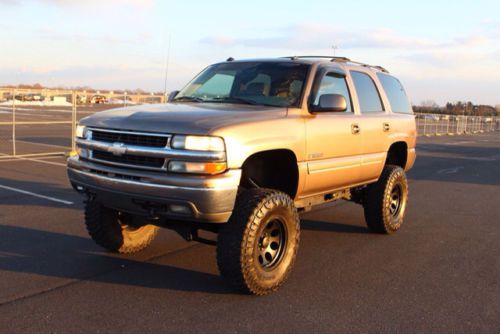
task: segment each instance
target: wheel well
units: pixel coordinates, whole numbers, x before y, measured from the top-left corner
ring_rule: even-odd
[[[292,198],[296,196],[298,185],[298,168],[296,156],[293,152],[287,149],[273,150],[255,153],[246,159],[242,167],[242,178],[239,186],[246,188],[253,188],[257,187],[274,189],[282,191],[287,194]]]
[[[401,167],[404,169],[406,165],[407,159],[407,144],[404,142],[395,142],[397,143],[393,143],[389,149],[386,160],[386,165],[396,165]]]

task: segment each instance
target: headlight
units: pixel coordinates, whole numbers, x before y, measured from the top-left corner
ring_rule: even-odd
[[[223,152],[225,149],[225,147],[223,139],[219,137],[203,136],[193,136],[175,135],[172,140],[171,146],[175,149],[181,149],[199,151],[210,151]]]
[[[78,125],[76,129],[76,137],[79,138],[85,138],[86,136],[86,127],[82,125]]]
[[[181,173],[204,174],[218,174],[224,172],[227,168],[227,164],[224,162],[194,162],[174,161],[170,161],[168,165],[168,172]]]

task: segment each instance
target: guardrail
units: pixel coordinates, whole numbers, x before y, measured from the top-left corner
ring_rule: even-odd
[[[417,130],[418,135],[432,136],[437,135],[448,135],[469,134],[487,132],[500,130],[500,118],[492,116],[465,116],[436,114],[424,114],[419,113],[415,114]]]

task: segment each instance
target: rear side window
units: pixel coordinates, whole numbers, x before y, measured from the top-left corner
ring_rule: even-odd
[[[413,112],[407,96],[405,91],[402,85],[399,80],[389,75],[382,73],[376,73],[383,87],[388,98],[393,112],[398,113],[412,114]]]
[[[384,111],[380,96],[374,82],[373,81],[370,76],[364,73],[355,71],[351,71],[351,76],[357,93],[361,111],[363,113],[367,113],[380,112]]]

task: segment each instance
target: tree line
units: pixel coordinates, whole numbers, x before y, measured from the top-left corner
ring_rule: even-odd
[[[497,105],[494,107],[490,105],[477,105],[469,101],[446,102],[445,106],[440,106],[432,100],[424,101],[419,105],[414,105],[413,108],[414,112],[419,113],[447,114],[454,115],[479,116],[495,116],[500,115],[500,105]]]

